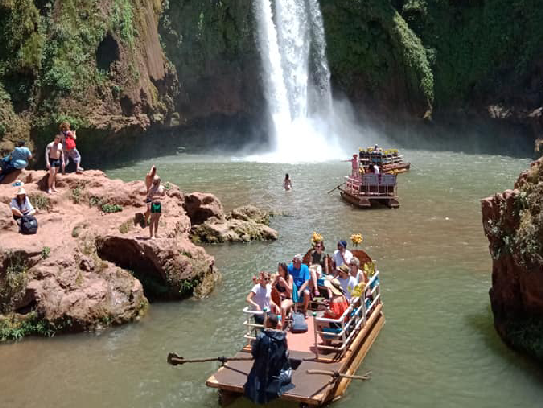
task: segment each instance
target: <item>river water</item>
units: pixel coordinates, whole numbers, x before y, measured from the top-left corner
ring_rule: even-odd
[[[349,163],[304,164],[296,165],[248,163],[224,157],[179,155],[154,160],[164,181],[174,182],[184,190],[214,192],[228,210],[245,203],[252,203],[278,212],[270,224],[281,234],[277,242],[227,245],[207,247],[223,274],[223,282],[207,300],[151,305],[147,316],[137,323],[100,332],[55,337],[51,339],[32,338],[0,347],[0,407],[68,407],[217,407],[217,392],[204,386],[206,378],[218,367],[213,363],[174,367],[165,364],[167,353],[172,350],[185,357],[232,355],[243,345],[241,312],[252,274],[262,269],[275,270],[277,262],[290,260],[294,254],[306,252],[313,230],[323,234],[330,251],[338,239],[347,239],[352,233],[363,233],[363,248],[375,259],[380,270],[386,324],[358,372],[372,371],[371,381],[351,384],[344,399],[333,405],[339,407],[540,407],[543,400],[543,370],[504,347],[493,328],[488,293],[491,282],[491,262],[481,224],[480,198],[511,187],[519,172],[529,166],[529,160],[492,155],[472,155],[448,152],[406,151],[405,155],[412,163],[412,170],[399,177],[400,210],[356,210],[340,201],[337,191],[327,194],[350,170]],[[108,171],[111,177],[127,180],[142,179],[152,162],[142,161]],[[292,192],[282,191],[284,172],[290,173],[294,188]],[[240,400],[234,406],[252,406],[248,401]]]

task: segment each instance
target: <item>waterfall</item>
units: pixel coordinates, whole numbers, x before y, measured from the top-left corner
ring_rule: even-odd
[[[318,0],[254,0],[253,4],[258,30],[258,43],[263,69],[262,75],[271,123],[270,129],[273,136],[272,153],[265,156],[264,160],[285,162],[320,161],[345,156],[338,145],[332,122],[333,118],[333,103],[330,86],[330,73],[326,56],[325,32],[320,7]]]

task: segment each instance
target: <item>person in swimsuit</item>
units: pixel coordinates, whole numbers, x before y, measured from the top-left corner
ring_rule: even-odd
[[[60,167],[64,168],[65,164],[62,144],[61,141],[61,137],[58,133],[54,138],[54,141],[48,144],[46,147],[45,157],[46,161],[46,167],[49,172],[48,185],[47,193],[56,192],[55,184],[58,171]]]
[[[278,268],[278,273],[275,278],[273,286],[275,290],[279,293],[280,301],[281,322],[284,327],[285,319],[293,304],[292,298],[293,284],[293,277],[288,272],[288,266],[284,263],[279,263]]]
[[[157,166],[153,165],[150,170],[145,177],[145,183],[147,194],[152,186],[153,180],[156,175],[157,171],[156,167]],[[147,208],[147,209],[144,215],[142,228],[144,228],[149,222],[149,217],[151,213],[151,200],[147,197],[145,201]]]
[[[289,177],[288,173],[284,175],[286,176],[285,177],[283,185],[285,190],[288,191],[292,190],[292,183]]]
[[[161,206],[163,197],[165,196],[165,189],[161,184],[161,180],[159,176],[154,176],[152,185],[147,194],[147,199],[150,200],[150,221],[149,226],[150,238],[153,239],[157,237],[157,232],[158,228],[159,220],[161,216],[162,208]]]

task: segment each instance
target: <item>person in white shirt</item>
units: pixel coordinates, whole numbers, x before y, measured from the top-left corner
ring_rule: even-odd
[[[353,254],[348,250],[346,249],[347,243],[343,240],[338,242],[337,249],[334,253],[333,258],[334,263],[334,267],[336,270],[342,265],[349,265],[350,260],[353,258]]]
[[[246,300],[251,306],[254,311],[263,311],[265,307],[269,310],[277,311],[281,309],[272,301],[271,296],[272,287],[270,274],[267,272],[260,272],[258,283],[253,287],[247,296]],[[263,316],[259,316],[255,315],[255,320],[257,324],[263,324]]]
[[[12,212],[13,218],[17,223],[20,227],[20,223],[23,216],[27,215],[31,215],[35,213],[35,210],[32,205],[26,193],[25,189],[20,187],[15,198],[13,198],[10,204],[10,208]]]
[[[55,184],[56,182],[56,176],[60,167],[65,168],[65,163],[62,144],[61,140],[61,136],[57,134],[54,138],[54,141],[48,144],[46,147],[45,157],[46,161],[46,167],[49,171],[48,186],[47,193],[56,192]]]
[[[351,276],[349,272],[349,267],[346,265],[342,265],[338,268],[339,274],[337,278],[340,283],[346,298],[349,302],[351,299],[351,295],[357,283],[356,279]]]
[[[355,257],[353,257],[350,261],[349,265],[350,275],[355,279],[357,284],[360,283],[366,283],[368,280],[364,272],[365,271],[363,271],[359,269],[360,263],[359,259]]]

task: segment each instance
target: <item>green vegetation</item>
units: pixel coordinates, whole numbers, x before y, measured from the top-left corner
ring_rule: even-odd
[[[102,212],[107,213],[115,213],[120,212],[124,209],[123,208],[121,205],[117,204],[113,204],[105,203],[106,204],[102,204],[101,207]]]
[[[11,312],[16,304],[24,295],[27,282],[27,276],[28,264],[23,254],[19,252],[10,252],[5,255],[4,265],[5,269],[5,273],[2,277],[0,274],[0,313],[3,314]]]
[[[38,335],[52,337],[62,326],[38,318],[36,312],[31,312],[29,315],[23,316],[12,315],[9,317],[0,320],[0,341],[17,341],[28,335]]]
[[[43,194],[39,193],[33,193],[29,195],[29,199],[32,205],[36,208],[42,210],[49,210],[51,207],[51,203],[49,197]]]
[[[81,194],[84,187],[78,186],[77,186],[71,190],[71,197],[73,201],[75,204],[79,204],[81,200]]]
[[[41,255],[42,259],[44,259],[44,260],[50,257],[51,248],[47,246],[45,246],[42,248]]]
[[[535,357],[540,361],[543,361],[543,322],[537,318],[532,318],[518,317],[517,319],[509,319],[505,327],[507,340],[511,347],[515,349],[524,351]]]
[[[131,220],[127,220],[119,226],[119,232],[123,234],[124,234],[128,233],[131,229],[133,225],[133,221]]]

